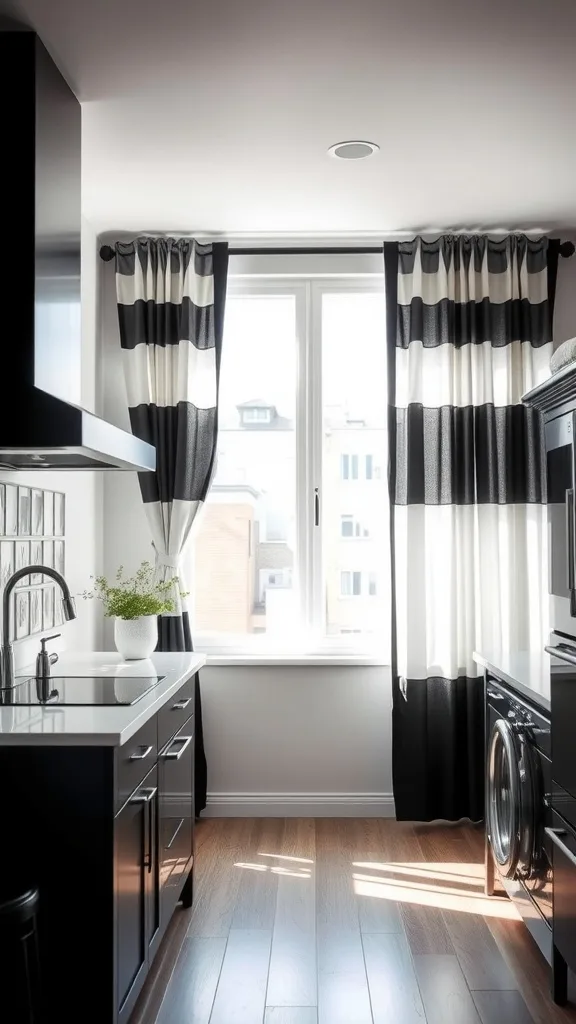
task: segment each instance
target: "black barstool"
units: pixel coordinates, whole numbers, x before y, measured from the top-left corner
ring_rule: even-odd
[[[7,1020],[14,1024],[40,1024],[41,1019],[40,966],[37,927],[37,914],[39,899],[38,889],[32,888],[8,891],[4,884],[0,889],[0,993],[0,1019]]]

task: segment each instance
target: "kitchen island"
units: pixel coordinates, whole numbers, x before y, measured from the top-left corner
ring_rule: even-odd
[[[126,700],[134,681],[162,677],[132,704],[102,706],[17,703],[0,707],[0,761],[3,783],[0,858],[3,876],[10,884],[37,885],[40,894],[39,935],[47,1020],[126,1024],[178,901],[190,906],[193,892],[194,804],[194,700],[196,674],[205,661],[204,656],[188,653],[155,654],[145,662],[125,662],[115,652],[62,656],[53,675],[64,691],[67,678],[97,688],[101,679],[109,679],[108,690]],[[4,1017],[3,997],[9,998],[9,979],[5,979],[0,996],[0,1018]]]

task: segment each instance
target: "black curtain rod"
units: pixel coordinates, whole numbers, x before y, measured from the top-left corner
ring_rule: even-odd
[[[384,246],[359,247],[320,247],[290,248],[280,247],[258,248],[245,248],[229,247],[229,256],[294,255],[339,255],[362,254],[382,254]],[[565,258],[572,256],[576,249],[575,244],[570,241],[560,242],[559,255]],[[107,263],[115,257],[115,249],[108,245],[103,245],[99,251],[100,258]]]

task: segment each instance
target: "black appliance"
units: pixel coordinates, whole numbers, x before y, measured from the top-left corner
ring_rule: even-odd
[[[4,344],[2,349],[4,392],[0,410],[0,469],[114,469],[154,471],[156,448],[79,407],[81,369],[80,263],[81,106],[36,34],[28,30],[15,30],[10,22],[0,21],[0,99],[3,149],[3,187],[6,198],[3,209],[3,240],[0,249],[0,279],[2,283]]]
[[[546,650],[551,655],[550,670],[551,694],[551,722],[553,741],[553,777],[551,799],[553,819],[546,831],[554,846],[554,957],[558,966],[567,963],[574,968],[576,964],[576,758],[574,724],[576,717],[576,642],[570,642],[562,635],[553,632]],[[566,980],[564,971],[558,973],[559,980],[554,987],[554,996],[557,1002],[566,1002]]]
[[[576,743],[574,727],[576,718],[576,363],[571,363],[523,397],[524,403],[542,412],[545,440],[549,559],[550,618],[553,631],[546,650],[550,655],[550,694],[552,750],[552,782],[550,800],[551,820],[545,823],[546,840],[552,846],[554,886],[553,903],[552,990],[555,1001],[562,1004],[567,999],[567,964],[576,970]]]
[[[552,961],[552,919],[553,911],[552,840],[545,830],[553,825],[553,815],[549,799],[552,785],[550,721],[543,712],[487,674],[486,679],[486,748],[487,752],[486,807],[486,833],[501,880],[508,894],[514,901],[532,935],[548,961]]]
[[[31,677],[16,680],[8,699],[8,691],[0,691],[0,703],[22,706],[42,705],[55,706],[106,706],[133,705],[158,684],[165,677],[161,676],[149,677],[138,676],[130,677],[121,675],[116,677],[51,677],[41,681]]]
[[[576,364],[572,363],[524,396],[523,403],[542,412],[546,459],[546,491],[549,545],[549,573],[550,621],[552,629],[570,639],[576,638],[576,447],[575,442],[576,420]]]

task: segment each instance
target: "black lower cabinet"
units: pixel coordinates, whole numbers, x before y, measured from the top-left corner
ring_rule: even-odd
[[[193,776],[194,754],[194,735],[192,718],[159,755],[158,763],[159,785],[159,860],[160,875],[161,921],[164,928],[171,917],[184,885],[189,866],[190,852],[193,844],[194,812],[193,790],[190,791],[189,779]]]
[[[124,747],[37,746],[0,748],[0,772],[6,781],[2,801],[2,836],[0,870],[10,876],[18,864],[18,877],[40,890],[38,922],[45,1024],[56,1020],[60,1024],[127,1024],[156,952],[179,900],[189,906],[192,898],[194,831],[193,783],[194,715],[183,722],[182,705],[187,698],[180,693],[174,699],[174,716],[170,707],[161,709],[161,732],[153,718]],[[0,1020],[9,1022],[13,981],[0,964]]]
[[[160,930],[160,910],[158,846],[158,768],[154,767],[115,818],[114,827],[114,850],[117,938],[116,984],[118,1021],[127,1020],[147,971],[150,958],[150,950]]]

